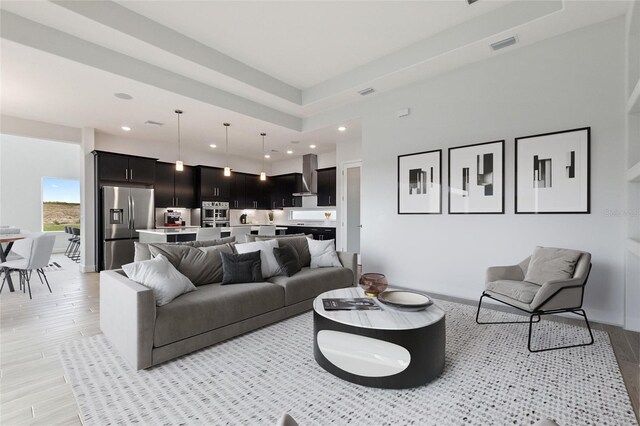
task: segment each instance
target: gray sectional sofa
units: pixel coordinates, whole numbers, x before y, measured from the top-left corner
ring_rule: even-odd
[[[343,267],[309,269],[308,254],[300,252],[302,270],[291,277],[277,276],[268,279],[264,282],[222,285],[219,281],[197,286],[197,290],[181,295],[166,305],[157,307],[151,289],[127,278],[122,270],[102,271],[100,278],[100,327],[111,344],[130,365],[138,370],[150,367],[241,334],[311,309],[314,298],[325,291],[356,285],[356,254],[337,252]],[[304,251],[305,236],[288,237],[283,237],[299,251]],[[177,269],[193,268],[198,265],[178,264]],[[167,250],[157,244],[155,250]],[[145,256],[137,253],[135,257],[139,260]],[[136,251],[147,249],[141,246]],[[232,250],[234,244],[227,244]]]

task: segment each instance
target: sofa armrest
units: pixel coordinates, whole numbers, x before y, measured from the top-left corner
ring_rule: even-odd
[[[487,268],[486,275],[485,283],[493,282],[496,281],[501,280],[524,281],[524,273],[522,269],[519,265],[513,265],[511,266],[495,266]]]
[[[129,279],[123,273],[113,270],[100,272],[100,328],[111,343],[136,371],[152,366],[152,354],[156,312],[155,300],[151,290]]]
[[[343,252],[339,251],[337,252],[340,262],[342,263],[343,267],[347,268],[351,270],[353,274],[353,286],[357,285],[358,281],[357,272],[358,274],[357,261],[357,254],[355,253]]]
[[[582,286],[584,282],[584,278],[573,278],[564,280],[552,280],[545,283],[541,286],[530,305],[533,311],[540,308],[544,305],[548,305],[546,309],[553,309],[574,308],[579,307],[582,303]],[[569,289],[560,292],[564,287]],[[548,302],[546,301],[553,296]]]

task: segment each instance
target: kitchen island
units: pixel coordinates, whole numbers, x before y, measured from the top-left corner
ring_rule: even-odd
[[[154,229],[139,229],[135,230],[139,233],[139,241],[142,243],[157,243],[176,242],[195,241],[198,227],[191,226],[189,227],[166,227]],[[230,235],[231,231],[231,227],[223,227],[221,230],[221,236],[226,237]],[[285,233],[288,228],[284,226],[276,226],[276,234]],[[251,225],[251,232],[256,235],[260,227],[257,225]]]

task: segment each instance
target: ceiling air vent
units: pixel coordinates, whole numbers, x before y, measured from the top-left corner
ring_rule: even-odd
[[[145,120],[145,124],[160,126],[164,125],[164,123],[159,122],[151,120],[147,120],[146,122]]]
[[[467,2],[470,6],[471,5],[478,1],[479,0],[467,0]]]
[[[359,91],[358,92],[360,95],[365,96],[374,93],[375,90],[373,88],[369,87],[370,88],[366,88]]]
[[[495,51],[502,49],[515,44],[517,41],[516,37],[512,35],[512,37],[507,38],[491,44],[491,48]]]

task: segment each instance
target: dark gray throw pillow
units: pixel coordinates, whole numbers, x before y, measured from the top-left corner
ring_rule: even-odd
[[[251,253],[236,254],[221,252],[220,255],[222,260],[223,274],[222,285],[228,284],[239,283],[262,282],[260,251],[250,252]]]
[[[300,271],[301,269],[299,257],[296,251],[293,247],[286,245],[281,246],[283,247],[274,247],[273,250],[274,255],[283,274],[290,277]]]

